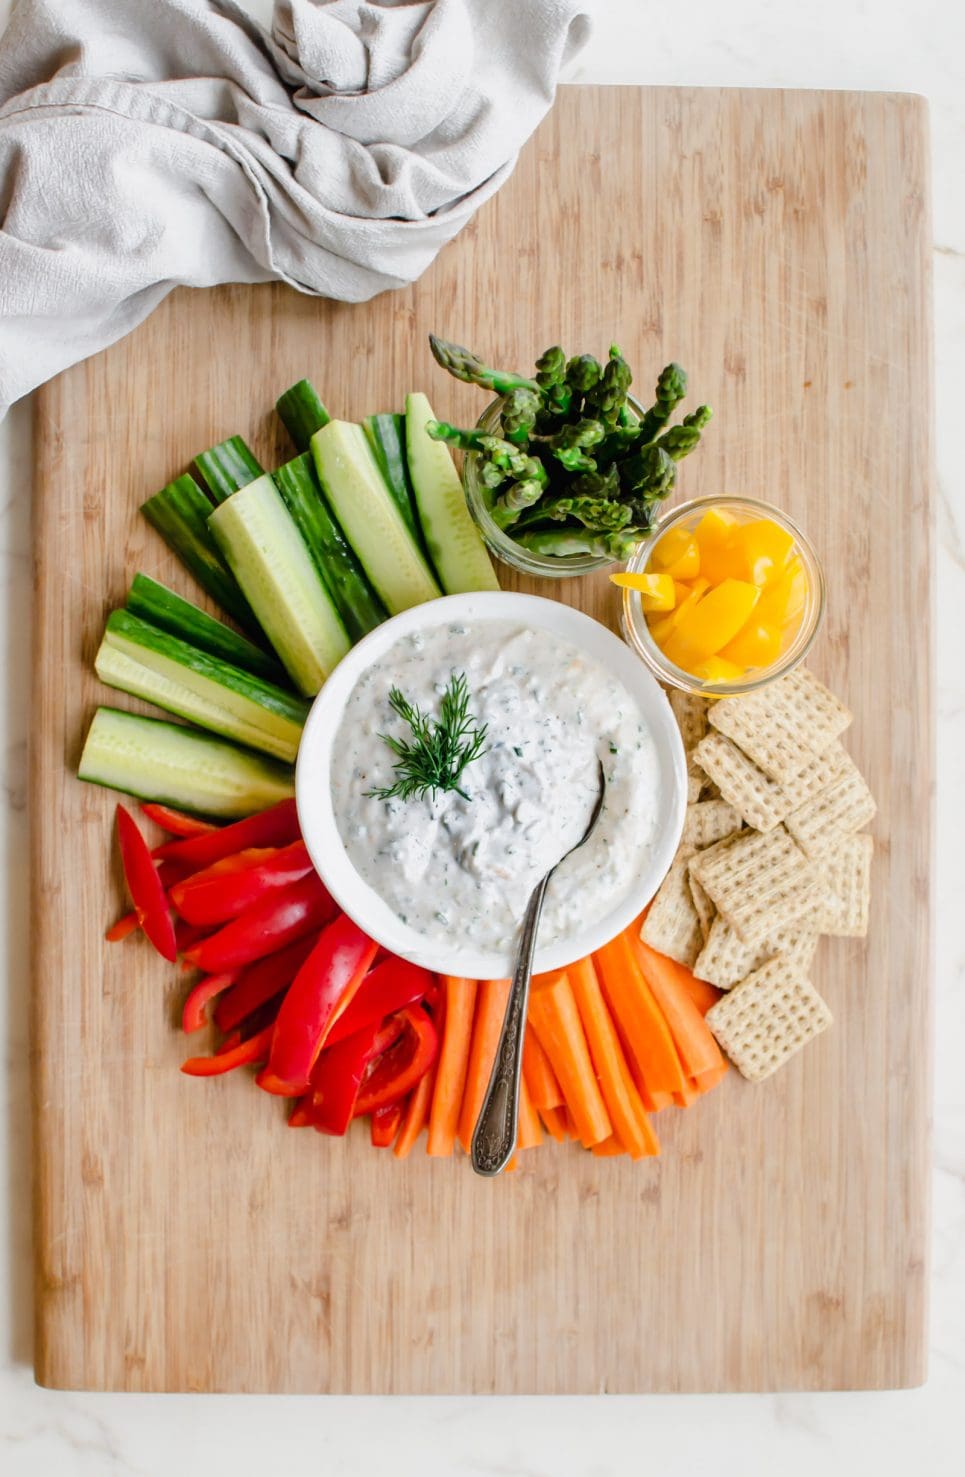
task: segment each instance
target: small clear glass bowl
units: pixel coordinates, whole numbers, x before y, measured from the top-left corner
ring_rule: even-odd
[[[814,642],[825,609],[825,582],[822,568],[812,545],[797,525],[786,513],[770,504],[750,498],[706,497],[679,505],[666,513],[626,565],[627,572],[645,572],[657,541],[669,530],[680,527],[695,528],[705,513],[712,508],[725,511],[744,523],[766,517],[790,533],[794,540],[793,556],[800,556],[807,577],[807,593],[799,627],[788,647],[770,666],[750,669],[744,678],[730,682],[706,682],[670,661],[651,636],[638,592],[624,588],[621,622],[624,637],[658,679],[665,684],[689,692],[712,698],[745,695],[788,673],[802,661]]]
[[[570,577],[617,565],[620,561],[607,556],[585,554],[555,557],[533,553],[514,540],[510,532],[500,529],[492,519],[486,500],[487,491],[478,475],[479,453],[467,452],[463,456],[462,479],[468,508],[490,552],[506,564],[530,576],[555,578]],[[499,435],[502,398],[496,398],[486,407],[477,423],[477,429],[487,434]],[[645,412],[644,407],[628,394],[626,403],[639,419]]]

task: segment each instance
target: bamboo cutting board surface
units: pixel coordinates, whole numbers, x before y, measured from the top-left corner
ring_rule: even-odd
[[[133,1390],[396,1392],[622,1392],[902,1386],[924,1378],[929,1070],[931,388],[926,112],[920,99],[891,95],[569,88],[523,155],[513,178],[415,287],[358,307],[317,301],[274,286],[176,294],[134,335],[41,391],[36,422],[36,679],[33,733],[37,1375],[43,1385]],[[269,466],[291,454],[269,410],[280,389],[307,373],[335,413],[350,417],[398,405],[406,388],[426,387],[439,412],[465,422],[484,397],[438,372],[426,347],[430,329],[475,347],[498,365],[525,366],[549,342],[600,353],[616,338],[646,391],[667,359],[677,358],[717,413],[699,453],[681,466],[681,493],[747,492],[778,502],[806,525],[827,565],[830,610],[811,665],[856,712],[848,743],[879,799],[871,940],[822,942],[814,978],[837,1018],[833,1028],[763,1087],[731,1077],[695,1110],[658,1115],[663,1158],[635,1166],[550,1144],[494,1183],[474,1177],[465,1162],[379,1154],[360,1133],[343,1143],[285,1131],[283,1112],[243,1075],[207,1084],[178,1073],[187,1045],[176,1029],[184,983],[139,940],[111,949],[101,936],[123,901],[111,837],[115,796],[72,777],[93,706],[111,698],[91,670],[104,619],[139,568],[195,594],[136,507],[206,445],[240,431]],[[539,587],[615,622],[616,596],[600,578]]]

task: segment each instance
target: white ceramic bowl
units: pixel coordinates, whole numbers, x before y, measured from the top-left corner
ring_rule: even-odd
[[[681,834],[686,804],[686,765],[680,736],[665,694],[637,656],[612,632],[580,611],[557,601],[505,591],[451,596],[432,601],[394,617],[369,634],[344,657],[315,699],[301,739],[296,770],[296,801],[302,833],[316,869],[339,906],[378,943],[391,952],[436,972],[478,979],[507,977],[512,959],[474,944],[471,938],[429,939],[404,923],[357,872],[344,847],[336,824],[329,779],[333,745],[348,698],[361,674],[403,636],[454,622],[513,621],[554,634],[615,674],[634,697],[654,739],[660,772],[658,837],[648,865],[635,884],[604,916],[585,922],[566,939],[537,950],[536,970],[561,968],[603,945],[629,924],[652,897],[669,866]]]

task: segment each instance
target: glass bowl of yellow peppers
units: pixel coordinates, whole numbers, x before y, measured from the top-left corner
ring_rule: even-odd
[[[668,512],[634,554],[625,571],[609,576],[622,590],[624,636],[662,683],[713,698],[746,694],[787,673],[803,659],[815,639],[825,606],[825,585],[820,563],[807,537],[784,512],[764,502],[748,498],[712,497],[690,501]]]

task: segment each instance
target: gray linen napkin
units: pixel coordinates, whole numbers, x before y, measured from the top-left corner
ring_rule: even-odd
[[[277,0],[270,35],[229,0],[19,0],[0,45],[0,418],[16,399],[64,368],[115,341],[141,322],[174,286],[281,280],[303,291],[355,302],[413,281],[511,172],[518,150],[552,104],[558,72],[589,35],[588,5],[580,0],[434,0],[405,4],[359,0]]]

